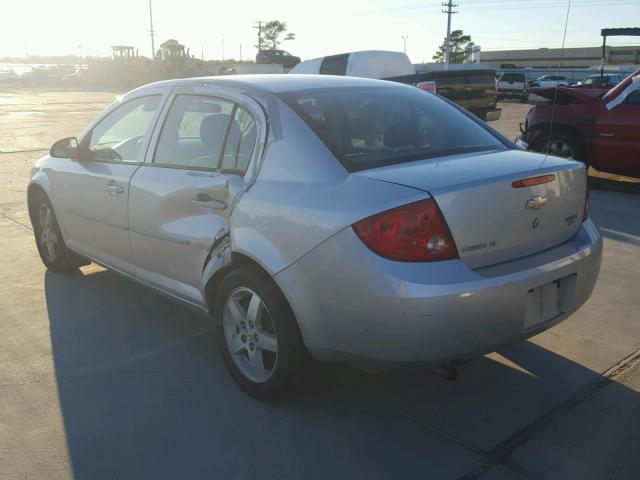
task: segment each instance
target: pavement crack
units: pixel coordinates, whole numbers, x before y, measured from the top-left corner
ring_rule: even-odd
[[[459,480],[476,480],[488,472],[497,465],[503,465],[518,472],[522,468],[510,462],[511,455],[519,448],[523,446],[539,431],[568,413],[600,390],[604,388],[625,372],[640,362],[640,348],[639,348],[606,370],[598,380],[590,382],[577,390],[574,395],[540,416],[524,427],[509,436],[485,453],[485,461],[477,465],[467,473],[459,477]]]
[[[17,224],[30,231],[34,231],[33,230],[32,226],[25,223],[12,217],[12,216],[4,212],[0,211],[0,216],[9,220]]]

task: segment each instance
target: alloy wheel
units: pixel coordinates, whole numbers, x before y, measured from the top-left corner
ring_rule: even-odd
[[[246,378],[257,383],[266,382],[273,374],[276,368],[278,347],[274,323],[268,310],[259,295],[249,288],[239,287],[232,291],[229,295],[224,306],[223,315],[223,332],[227,348],[234,363]]]
[[[54,262],[56,259],[58,249],[59,241],[57,230],[55,226],[53,212],[47,203],[41,203],[38,213],[39,227],[39,241],[43,252],[49,262]]]

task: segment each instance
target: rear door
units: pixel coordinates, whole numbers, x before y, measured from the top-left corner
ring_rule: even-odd
[[[139,269],[138,275],[146,281],[196,304],[204,305],[201,290],[203,268],[215,242],[225,237],[229,230],[229,218],[234,202],[245,189],[245,174],[256,146],[258,131],[255,109],[248,108],[242,100],[212,93],[209,88],[176,88],[170,100],[170,105],[152,142],[155,147],[150,151],[146,161],[132,179],[129,214],[131,227],[131,242],[134,260]]]
[[[611,167],[632,172],[640,172],[640,89],[630,94],[625,101],[609,110],[604,108],[596,118],[596,138],[594,144],[594,152],[597,163],[605,167]]]

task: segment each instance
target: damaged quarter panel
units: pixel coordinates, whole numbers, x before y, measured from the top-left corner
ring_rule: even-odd
[[[262,165],[255,183],[240,199],[234,209],[231,219],[231,250],[253,259],[273,276],[336,233],[360,219],[371,215],[375,212],[427,197],[426,192],[411,188],[349,174],[313,132],[284,104],[280,102],[278,123],[286,128],[287,138],[279,137],[277,127],[272,129]]]

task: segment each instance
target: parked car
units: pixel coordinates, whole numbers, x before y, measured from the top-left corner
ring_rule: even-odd
[[[293,68],[301,61],[300,57],[295,56],[283,50],[273,49],[259,51],[256,56],[256,64],[281,64],[285,68]]]
[[[527,81],[525,73],[511,72],[505,72],[499,77],[497,85],[498,99],[511,98],[518,98],[523,102],[528,101]]]
[[[290,74],[317,74],[338,75],[382,79],[412,85],[447,98],[470,111],[485,121],[497,120],[502,112],[497,106],[495,79],[495,70],[477,65],[451,65],[445,70],[444,66],[429,66],[429,70],[418,72],[405,53],[389,51],[359,51],[323,57],[302,62],[291,70]]]
[[[580,160],[603,171],[640,177],[640,106],[640,69],[607,92],[597,89],[580,89],[560,87],[556,94],[554,89],[531,90],[538,95],[552,100],[556,97],[556,107],[552,103],[536,105],[528,113],[520,142],[532,150],[540,152],[548,152],[553,155]]]
[[[597,279],[603,241],[588,216],[586,175],[583,163],[524,152],[481,121],[444,99],[405,85],[368,79],[328,76],[252,75],[235,77],[178,79],[143,86],[123,96],[96,118],[77,138],[60,139],[34,167],[28,189],[28,205],[38,250],[45,265],[53,271],[69,271],[92,260],[212,316],[222,356],[234,379],[246,392],[260,399],[276,396],[299,375],[307,352],[316,359],[366,365],[441,365],[491,351],[507,343],[530,337],[567,318],[587,300]]]
[[[601,74],[592,74],[587,77],[582,81],[577,83],[574,87],[581,88],[599,88],[608,89],[612,88],[618,84],[623,80],[623,76],[618,74],[604,74],[601,78]]]
[[[567,78],[563,76],[553,75],[544,75],[534,80],[529,82],[529,87],[535,87],[548,88],[558,86],[570,86],[571,82]]]

